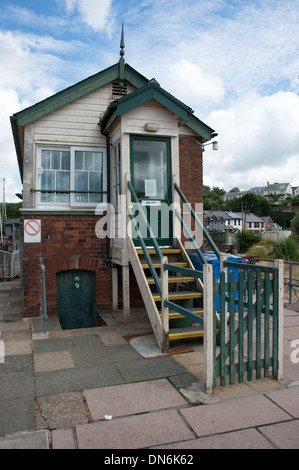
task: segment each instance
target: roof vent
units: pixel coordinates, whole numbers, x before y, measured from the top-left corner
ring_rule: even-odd
[[[112,85],[112,94],[115,95],[123,96],[127,95],[127,83],[115,82],[113,82]]]

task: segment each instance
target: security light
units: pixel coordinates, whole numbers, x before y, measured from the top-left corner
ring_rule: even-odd
[[[218,141],[215,141],[203,144],[200,142],[196,140],[195,142],[201,147],[202,151],[206,150],[205,149],[205,146],[210,145],[214,146],[213,147],[213,150],[218,150]]]

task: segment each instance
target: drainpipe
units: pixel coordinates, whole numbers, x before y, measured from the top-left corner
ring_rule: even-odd
[[[104,125],[112,114],[116,107],[116,103],[112,102],[108,107],[101,118],[98,124],[101,130],[102,135],[106,137],[107,157],[107,203],[110,204],[111,202],[110,193],[111,195],[110,170],[110,162],[111,156],[110,149],[111,145],[109,133],[104,131]],[[120,268],[120,266],[115,264],[111,261],[110,251],[111,241],[109,235],[106,240],[106,257],[105,261],[107,266],[113,268]]]

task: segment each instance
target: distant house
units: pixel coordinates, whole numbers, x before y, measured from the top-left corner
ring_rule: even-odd
[[[265,216],[260,218],[264,221],[264,230],[267,231],[281,231],[282,229],[283,228],[274,222],[273,221],[270,216]]]
[[[269,181],[266,186],[255,187],[251,188],[247,191],[231,192],[225,193],[222,197],[224,202],[231,200],[235,198],[239,198],[243,197],[247,193],[252,193],[269,199],[272,196],[279,196],[280,201],[281,200],[298,195],[299,195],[299,187],[294,191],[289,183],[277,183],[269,184]]]
[[[297,196],[299,196],[299,186],[295,188],[293,192],[294,197]]]
[[[265,230],[264,229],[264,221],[259,217],[251,213],[247,214],[248,213],[244,213],[244,224],[245,230],[251,231],[255,233],[260,233]]]
[[[280,200],[283,200],[289,197],[293,197],[293,191],[291,185],[288,183],[278,183],[270,184],[268,183],[264,190],[263,196],[267,198],[269,198],[271,195],[278,196]]]
[[[235,198],[240,198],[244,196],[248,191],[240,191],[236,192],[231,192],[225,193],[222,197],[222,198],[224,202],[231,200],[233,200]]]

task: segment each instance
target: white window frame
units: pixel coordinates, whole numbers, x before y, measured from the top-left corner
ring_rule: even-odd
[[[122,192],[121,183],[121,177],[122,173],[121,168],[122,168],[121,159],[121,145],[119,140],[112,148],[112,199],[113,203],[117,208],[121,203],[121,196]]]
[[[106,148],[92,147],[61,146],[60,146],[38,145],[36,155],[36,206],[46,208],[48,207],[54,210],[73,208],[75,209],[84,207],[85,208],[100,208],[101,206],[106,207],[107,203],[107,177],[108,179],[107,170],[107,153]],[[42,150],[63,151],[70,151],[70,198],[69,202],[45,202],[41,201],[41,176],[43,169],[41,166],[41,156]],[[97,202],[75,202],[74,198],[75,182],[75,151],[98,152],[103,153],[103,189],[102,187],[103,195],[103,201],[99,203]]]

